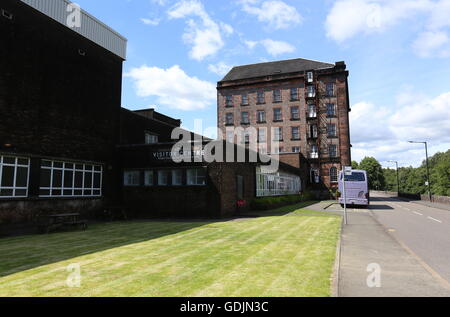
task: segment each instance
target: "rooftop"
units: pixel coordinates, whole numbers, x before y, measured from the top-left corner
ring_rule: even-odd
[[[127,39],[115,31],[111,28],[83,10],[81,10],[81,26],[70,28],[74,31],[104,48],[125,60],[126,58],[126,53]],[[71,12],[67,12],[68,5],[73,2],[66,0],[20,0],[23,2],[67,27],[67,20]]]
[[[230,81],[276,75],[291,73],[302,72],[312,70],[331,68],[335,67],[335,64],[300,58],[294,59],[254,64],[234,67],[220,82]]]

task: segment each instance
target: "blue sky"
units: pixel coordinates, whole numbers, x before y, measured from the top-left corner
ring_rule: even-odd
[[[405,142],[409,139],[430,141],[430,153],[450,149],[450,0],[328,0],[318,1],[296,0],[234,0],[228,1],[202,0],[77,0],[80,6],[128,38],[128,55],[124,67],[123,92],[122,105],[130,109],[139,109],[156,106],[157,111],[182,119],[184,127],[193,128],[195,119],[202,119],[204,128],[216,126],[216,84],[231,66],[299,57],[329,62],[346,61],[350,73],[351,129],[354,159],[359,160],[368,154],[382,161],[397,159],[401,165],[418,165],[423,158],[423,148]]]

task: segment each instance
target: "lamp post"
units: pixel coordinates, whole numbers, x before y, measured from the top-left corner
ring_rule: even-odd
[[[401,197],[399,196],[400,192],[400,187],[399,176],[399,172],[398,161],[394,161],[392,160],[387,162],[395,163],[396,165],[397,182],[397,185],[398,197]]]
[[[409,141],[407,142],[411,143],[415,143],[424,144],[425,148],[426,158],[426,164],[427,176],[428,190],[430,202],[432,201],[431,186],[430,179],[429,168],[428,157],[427,142]]]

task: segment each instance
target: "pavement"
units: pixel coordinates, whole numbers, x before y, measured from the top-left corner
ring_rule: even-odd
[[[343,225],[340,249],[337,290],[337,296],[344,297],[411,297],[450,296],[450,211],[404,201],[375,192],[369,209],[348,209],[348,225]],[[320,203],[307,208],[343,215],[343,211],[339,204],[325,203]]]

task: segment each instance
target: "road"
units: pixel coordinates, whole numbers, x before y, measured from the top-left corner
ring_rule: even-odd
[[[411,251],[430,268],[442,278],[450,283],[450,210],[445,210],[426,206],[416,203],[404,201],[390,196],[386,194],[377,192],[370,195],[373,197],[370,208],[376,220],[384,226],[397,240]]]

